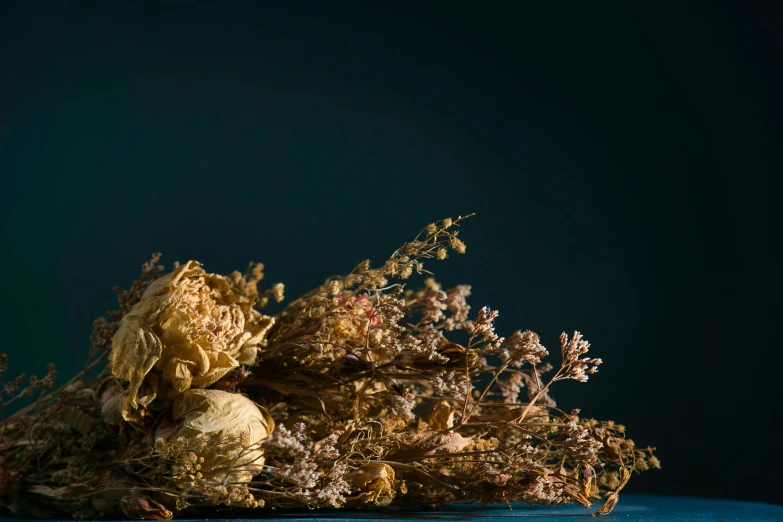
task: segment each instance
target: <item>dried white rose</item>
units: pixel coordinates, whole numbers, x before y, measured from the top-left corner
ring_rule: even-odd
[[[115,377],[130,381],[129,392],[125,403],[124,416],[128,418],[129,411],[148,404],[157,396],[161,395],[172,398],[188,389],[207,387],[241,364],[253,364],[256,355],[274,321],[272,317],[264,316],[253,308],[256,295],[247,293],[229,278],[219,275],[206,273],[197,261],[189,261],[152,283],[132,310],[122,318],[119,329],[112,339],[111,365]]]
[[[246,483],[262,470],[264,463],[262,441],[274,430],[274,422],[268,412],[243,395],[219,390],[190,389],[174,399],[171,412],[172,422],[161,424],[156,433],[156,442],[167,441],[182,447],[190,452],[191,459],[200,479],[217,482]],[[195,474],[175,470],[175,476],[183,487],[187,487]]]

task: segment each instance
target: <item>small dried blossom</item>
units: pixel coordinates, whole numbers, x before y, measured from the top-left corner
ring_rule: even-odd
[[[346,497],[351,493],[351,486],[346,479],[348,472],[347,464],[338,461],[324,477],[323,484],[316,490],[315,497],[319,504],[331,507],[342,507],[346,502]]]
[[[578,358],[588,352],[590,344],[583,338],[581,333],[577,331],[570,340],[565,332],[560,335],[561,351],[564,369],[563,374],[564,378],[568,378],[583,382],[588,381],[588,376],[598,372],[598,365],[602,364],[601,358]]]
[[[530,330],[523,332],[518,330],[510,336],[504,339],[499,348],[500,352],[499,355],[503,361],[510,361],[513,367],[520,368],[525,361],[530,365],[534,366],[540,364],[543,358],[547,356],[548,352],[540,342],[539,336]]]
[[[438,370],[431,378],[432,385],[435,393],[443,397],[464,397],[468,391],[468,387],[464,375],[457,370]]]

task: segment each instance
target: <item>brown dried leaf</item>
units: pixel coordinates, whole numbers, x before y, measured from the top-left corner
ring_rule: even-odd
[[[461,451],[472,442],[472,437],[467,438],[456,432],[430,431],[415,434],[410,441],[399,449],[391,454],[386,456],[386,459],[402,462],[423,459],[433,455],[456,453]]]
[[[63,420],[67,425],[85,435],[91,431],[94,424],[94,418],[82,410],[74,407],[64,406],[62,412],[62,416]]]
[[[142,520],[171,520],[173,517],[173,513],[160,503],[145,495],[129,496],[123,498],[120,502],[121,509],[126,516],[130,518]]]

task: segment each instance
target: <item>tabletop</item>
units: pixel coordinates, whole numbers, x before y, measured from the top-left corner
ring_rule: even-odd
[[[505,505],[486,505],[456,504],[434,509],[386,508],[375,510],[270,511],[258,513],[252,520],[297,522],[322,518],[331,522],[349,521],[353,522],[385,520],[458,520],[478,522],[508,521],[513,518],[536,519],[542,522],[573,522],[581,517],[597,521],[649,521],[658,522],[691,521],[749,522],[764,521],[783,521],[783,506],[751,502],[700,498],[626,494],[621,496],[619,504],[610,515],[593,518],[592,514],[601,504],[596,504],[592,510],[578,506],[531,506],[512,503],[512,509]],[[180,522],[228,521],[245,522],[247,518],[213,519],[174,519]],[[9,521],[30,520],[9,517]]]

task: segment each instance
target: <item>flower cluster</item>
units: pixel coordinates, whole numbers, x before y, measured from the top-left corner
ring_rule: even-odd
[[[581,332],[574,332],[573,337],[569,340],[568,336],[563,332],[560,337],[562,359],[564,361],[562,374],[564,378],[568,378],[583,382],[587,381],[589,375],[592,375],[598,371],[598,367],[603,361],[599,358],[578,358],[587,353],[590,345],[582,336]]]
[[[619,423],[584,418],[556,407],[550,387],[560,380],[586,381],[603,361],[587,355],[591,345],[578,332],[560,337],[562,363],[556,368],[544,361],[549,354],[537,333],[520,329],[503,338],[496,330],[497,311],[484,306],[473,313],[468,302],[471,286],[442,287],[433,277],[426,277],[421,288],[407,287],[414,274],[431,274],[424,264],[467,251],[459,235],[462,217],[433,222],[376,268],[365,260],[346,275],[329,277],[323,284],[294,300],[273,316],[260,312],[270,300],[283,301],[282,283],[260,291],[264,265],[251,264],[244,273],[210,274],[193,260],[165,272],[157,255],[142,267],[142,277],[126,291],[117,291],[121,308],[94,322],[87,370],[53,392],[54,368],[42,379],[21,377],[8,381],[1,393],[3,406],[39,391],[38,399],[6,420],[0,433],[0,506],[18,514],[47,517],[65,512],[77,518],[126,517],[148,519],[217,515],[219,509],[242,510],[398,506],[432,506],[458,501],[593,505],[602,502],[597,514],[611,513],[632,474],[661,466],[651,447],[637,447]],[[87,372],[107,361],[97,378],[87,379]],[[0,377],[7,370],[7,359],[0,355]]]

